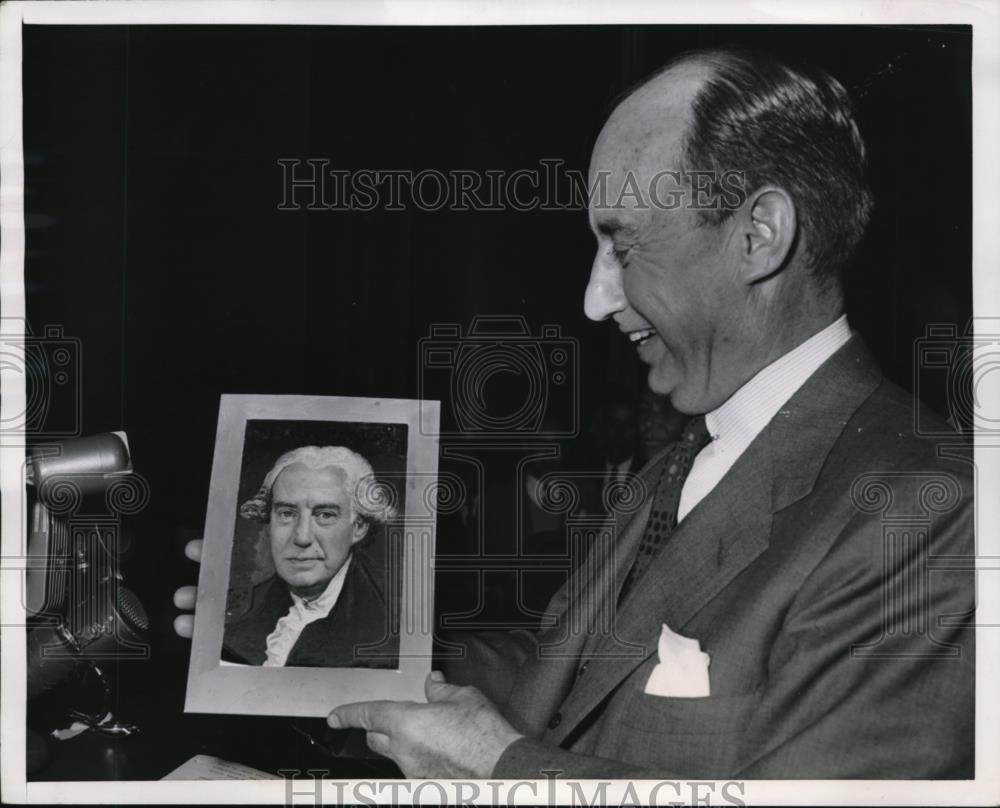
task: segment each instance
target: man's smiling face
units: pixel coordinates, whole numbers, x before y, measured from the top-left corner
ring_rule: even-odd
[[[588,219],[599,244],[585,298],[585,314],[596,321],[611,318],[636,347],[640,358],[649,366],[649,386],[656,392],[669,395],[676,409],[688,413],[702,413],[719,405],[733,390],[725,355],[738,331],[733,327],[743,308],[740,286],[730,254],[729,228],[702,225],[689,205],[692,196],[687,192],[678,208],[653,204],[649,188],[655,184],[657,200],[665,204],[670,197],[670,178],[655,180],[659,174],[682,171],[682,144],[690,114],[690,102],[704,75],[700,69],[688,66],[669,82],[657,81],[654,88],[640,90],[617,109],[603,130],[594,149],[590,170],[591,187],[600,187],[599,175],[607,177],[606,194],[593,194]],[[622,188],[638,188],[641,200],[633,193],[621,194]]]

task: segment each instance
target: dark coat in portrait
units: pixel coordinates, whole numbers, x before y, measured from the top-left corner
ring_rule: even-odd
[[[363,546],[365,541],[353,551],[342,590],[332,610],[326,617],[309,624],[302,631],[286,661],[287,667],[337,667],[396,668],[398,664],[398,599],[389,596],[385,565],[373,559]],[[293,604],[291,593],[283,580],[276,575],[254,586],[247,596],[231,597],[223,643],[223,660],[261,666],[267,658],[267,638],[274,630],[278,621],[288,613]]]

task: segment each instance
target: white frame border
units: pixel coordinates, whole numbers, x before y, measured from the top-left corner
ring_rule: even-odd
[[[432,502],[437,480],[439,403],[435,401],[282,395],[226,395],[221,397],[199,582],[185,712],[313,717],[324,717],[338,704],[379,699],[424,701],[424,682],[431,669],[433,622],[433,560],[436,514]],[[226,597],[228,591],[246,426],[250,420],[405,424],[407,431],[404,531],[398,668],[391,669],[234,666],[220,665]],[[420,433],[421,422],[436,427],[429,435]]]

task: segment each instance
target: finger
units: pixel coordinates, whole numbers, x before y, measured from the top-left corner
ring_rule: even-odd
[[[390,740],[389,736],[378,732],[368,732],[366,735],[367,746],[374,752],[387,757],[391,757],[390,752]]]
[[[470,696],[476,691],[472,688],[455,685],[446,682],[441,672],[433,671],[425,681],[425,695],[429,703],[452,699],[457,699]]]
[[[197,588],[194,586],[184,586],[179,588],[174,592],[173,599],[174,604],[177,608],[187,610],[194,610],[197,596]]]
[[[191,638],[193,634],[193,629],[194,619],[192,614],[176,616],[173,624],[175,632],[180,636],[187,639]]]
[[[351,727],[387,734],[391,734],[395,724],[396,718],[405,707],[405,703],[388,701],[368,701],[351,703],[337,707],[328,715],[327,722],[331,728],[336,729]]]
[[[185,556],[189,559],[198,563],[200,563],[202,556],[203,541],[199,539],[189,541],[185,546]]]

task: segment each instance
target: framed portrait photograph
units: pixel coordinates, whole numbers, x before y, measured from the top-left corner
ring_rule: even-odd
[[[424,700],[424,679],[430,670],[433,617],[432,559],[434,551],[439,409],[436,401],[307,396],[225,395],[221,396],[185,707],[185,711],[320,717],[339,704],[370,699]]]

